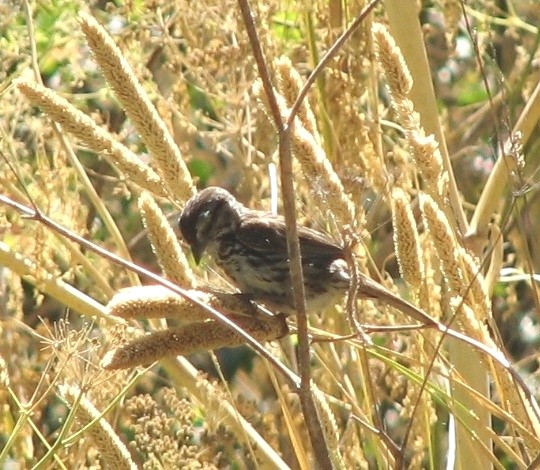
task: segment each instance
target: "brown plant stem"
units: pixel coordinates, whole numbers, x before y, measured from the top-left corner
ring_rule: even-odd
[[[309,89],[322,70],[376,4],[378,0],[373,0],[337,41],[321,61],[311,75],[297,98],[286,123],[283,123],[275,95],[268,69],[253,20],[253,16],[247,0],[238,0],[259,72],[279,136],[279,153],[284,214],[286,222],[287,245],[290,262],[290,267],[294,301],[297,314],[297,322],[299,341],[299,365],[301,380],[299,393],[313,448],[321,468],[332,468],[321,424],[317,417],[316,410],[311,391],[310,351],[302,269],[297,229],[297,223],[290,137],[294,118]]]
[[[76,242],[88,250],[93,252],[133,272],[143,276],[167,288],[205,310],[215,319],[225,324],[241,337],[260,354],[267,359],[281,372],[289,385],[294,389],[299,388],[299,378],[282,364],[258,342],[222,313],[201,301],[185,290],[166,279],[158,275],[99,246],[92,243],[80,236],[67,229],[45,215],[34,204],[32,209],[22,204],[16,202],[5,196],[0,194],[0,202],[5,204],[19,211],[26,218],[39,222],[60,235]]]
[[[302,269],[296,217],[295,197],[292,168],[292,161],[290,137],[290,126],[284,124],[281,116],[266,62],[255,26],[251,9],[247,0],[239,0],[239,4],[259,73],[279,135],[279,153],[282,193],[286,226],[287,246],[290,263],[290,268],[294,303],[297,314],[297,323],[299,343],[298,350],[298,361],[300,376],[300,387],[296,389],[299,395],[304,417],[317,463],[323,469],[331,469],[332,465],[322,426],[317,414],[316,406],[313,399],[311,387],[310,350]]]
[[[291,109],[291,111],[286,124],[290,126],[309,90],[317,78],[328,63],[339,51],[339,50],[361,24],[366,17],[381,0],[372,0],[356,18],[353,22],[335,42],[310,74]]]
[[[239,334],[258,352],[272,363],[283,375],[292,389],[298,390],[300,385],[298,377],[279,362],[257,342],[224,315],[192,296],[186,291],[160,276],[118,256],[72,232],[46,216],[34,205],[32,209],[5,196],[0,193],[0,202],[18,211],[26,218],[37,221],[60,235],[78,243],[85,248],[121,266],[147,278],[185,298],[204,309],[214,318],[225,323],[235,332]],[[387,290],[372,280],[365,278],[369,281],[362,280],[364,287],[358,291],[367,295],[371,293],[374,297],[419,320],[427,327],[432,327],[444,335],[457,339],[485,354],[506,369],[523,391],[536,415],[540,420],[540,410],[531,392],[521,377],[513,368],[502,352],[493,349],[476,340],[448,327],[441,323],[429,317],[426,313]]]

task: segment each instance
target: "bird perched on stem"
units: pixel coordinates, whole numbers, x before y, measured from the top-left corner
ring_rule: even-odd
[[[283,217],[247,208],[239,202],[225,189],[209,186],[188,201],[179,221],[179,227],[183,237],[190,246],[195,260],[198,264],[203,253],[207,252],[232,280],[243,294],[247,294],[252,300],[266,302],[276,307],[288,310],[294,309],[286,239],[286,225]],[[320,310],[343,298],[349,287],[350,276],[342,248],[320,232],[300,226],[298,232],[303,271],[307,310]]]

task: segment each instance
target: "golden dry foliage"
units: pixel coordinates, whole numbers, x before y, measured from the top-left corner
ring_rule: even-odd
[[[540,413],[535,401],[538,334],[535,329],[540,307],[532,273],[540,271],[537,173],[539,149],[540,91],[538,28],[540,13],[533,0],[520,2],[429,2],[386,0],[366,18],[319,75],[298,112],[290,135],[299,221],[350,244],[357,274],[367,275],[432,318],[429,329],[397,303],[352,298],[324,312],[309,312],[312,394],[326,449],[313,449],[294,379],[299,375],[295,318],[278,315],[239,296],[209,258],[198,267],[175,231],[179,212],[196,190],[209,185],[222,185],[248,206],[266,211],[280,194],[270,182],[279,179],[278,133],[236,0],[108,2],[106,10],[78,0],[45,4],[25,1],[0,3],[0,100],[0,410],[0,468],[15,462],[27,468],[126,468],[312,468],[321,450],[335,468],[442,468],[448,456],[463,468],[524,468],[535,463],[540,450]],[[310,72],[367,4],[362,0],[271,2],[250,4],[281,115],[286,119]],[[176,292],[113,261],[112,254],[137,263],[184,289]],[[263,344],[257,355],[242,346],[244,338],[214,317],[213,308]],[[69,231],[66,235],[29,216],[34,207]],[[80,245],[69,232],[104,248],[105,254]],[[445,338],[439,320],[464,336]],[[507,361],[515,363],[525,382],[512,372]]]

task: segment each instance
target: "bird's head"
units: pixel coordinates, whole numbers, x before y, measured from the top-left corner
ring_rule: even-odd
[[[190,246],[197,265],[206,250],[212,251],[213,243],[220,237],[234,230],[242,212],[245,208],[227,190],[217,187],[208,187],[197,194],[188,201],[179,220],[179,229],[184,239]]]

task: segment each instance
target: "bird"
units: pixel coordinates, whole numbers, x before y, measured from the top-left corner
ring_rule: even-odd
[[[242,294],[255,301],[290,312],[294,310],[294,305],[286,237],[286,224],[283,217],[246,207],[225,189],[218,187],[207,187],[188,200],[178,222],[179,231],[191,249],[194,260],[198,265],[203,254],[207,253],[233,282]],[[349,289],[351,278],[343,247],[320,232],[304,226],[298,226],[298,234],[302,263],[306,305],[308,311],[320,311],[340,301]]]

